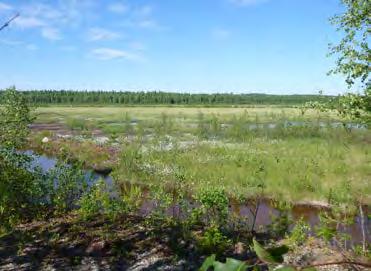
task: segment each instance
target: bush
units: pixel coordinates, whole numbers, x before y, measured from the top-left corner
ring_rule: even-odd
[[[39,184],[37,175],[28,171],[30,159],[25,155],[18,153],[16,150],[25,146],[29,132],[28,126],[32,121],[31,110],[22,94],[21,96],[13,87],[4,92],[3,97],[3,105],[0,109],[0,231],[8,229],[13,225],[34,215],[37,210],[36,206],[40,203],[38,194],[41,190],[36,186]]]
[[[59,161],[55,168],[51,169],[48,173],[48,182],[50,190],[49,196],[51,204],[53,209],[56,214],[64,213],[71,210],[75,207],[75,203],[82,195],[87,188],[88,183],[87,178],[84,171],[82,170],[80,165],[76,163],[69,165],[63,161]]]
[[[200,206],[197,210],[195,208],[194,217],[204,222],[208,225],[213,225],[211,224],[220,225],[225,225],[228,215],[229,200],[224,188],[207,186],[202,188],[195,197],[196,201]]]
[[[212,226],[208,227],[201,237],[198,240],[197,245],[201,252],[208,254],[212,253],[219,254],[223,254],[232,243],[226,236],[224,236],[217,225],[210,225]]]
[[[303,244],[306,240],[311,230],[309,225],[307,222],[306,223],[302,217],[299,221],[297,221],[294,227],[289,235],[289,237],[288,239],[291,245],[298,246]]]

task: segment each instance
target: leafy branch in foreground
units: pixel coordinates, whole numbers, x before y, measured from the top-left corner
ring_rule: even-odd
[[[230,258],[227,258],[225,263],[220,262],[216,260],[216,256],[212,255],[206,258],[199,270],[202,271],[214,270],[217,271],[244,271],[249,268],[253,268],[253,270],[266,270],[267,266],[270,270],[281,271],[294,271],[298,270],[311,271],[317,271],[316,267],[332,265],[353,265],[365,267],[370,268],[371,264],[369,263],[347,260],[343,260],[330,262],[318,263],[303,266],[284,264],[283,255],[288,252],[288,248],[283,246],[271,249],[266,249],[257,241],[253,238],[253,248],[259,260],[257,263],[250,265],[246,262]]]
[[[330,74],[341,74],[345,76],[345,80],[349,87],[353,86],[357,81],[365,85],[365,89],[370,89],[370,81],[369,77],[370,71],[371,51],[368,44],[369,40],[371,19],[370,15],[371,11],[370,0],[343,0],[341,1],[345,8],[345,12],[341,14],[336,15],[331,19],[331,23],[337,26],[337,31],[344,33],[344,36],[337,45],[330,44],[330,55],[338,56],[336,63],[336,67],[330,71]]]
[[[34,119],[30,108],[24,95],[21,95],[14,87],[8,89],[4,94],[4,103],[2,108],[0,108],[0,146],[8,148],[22,148],[26,141],[30,131],[27,126],[31,124]]]
[[[349,89],[355,85],[360,85],[363,90],[363,94],[348,93],[339,97],[336,103],[330,103],[329,109],[336,109],[340,116],[349,118],[355,120],[360,120],[365,123],[370,123],[371,119],[371,95],[370,74],[371,68],[370,64],[371,60],[371,52],[369,45],[371,18],[370,16],[371,10],[370,0],[341,0],[345,8],[344,13],[336,15],[331,19],[331,23],[337,26],[337,31],[342,32],[344,35],[338,44],[330,44],[330,50],[329,55],[337,57],[335,68],[330,71],[329,74],[340,74],[345,76],[345,81]],[[321,109],[323,106],[315,102],[314,108]]]
[[[335,69],[330,70],[329,74],[342,74],[349,89],[355,86],[360,86],[364,93],[348,93],[341,96],[331,102],[319,102],[317,101],[306,103],[305,107],[320,110],[318,111],[336,110],[340,116],[348,119],[360,121],[367,124],[371,124],[371,93],[370,74],[371,68],[370,64],[371,60],[371,52],[369,45],[371,18],[370,16],[371,10],[370,0],[341,0],[345,8],[344,13],[336,15],[331,19],[331,23],[337,26],[337,31],[342,32],[344,35],[338,44],[330,44],[330,50],[329,55],[337,57]]]

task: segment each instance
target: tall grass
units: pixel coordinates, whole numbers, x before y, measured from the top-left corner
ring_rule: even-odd
[[[114,134],[120,145],[120,154],[115,165],[115,177],[121,181],[163,184],[174,178],[174,169],[182,167],[185,180],[195,192],[206,185],[224,186],[231,195],[243,194],[248,196],[254,194],[259,186],[264,185],[266,196],[294,200],[318,200],[327,201],[332,190],[340,188],[345,181],[350,183],[352,196],[361,195],[370,203],[370,196],[371,149],[370,145],[371,139],[370,129],[349,130],[333,122],[339,122],[331,114],[310,112],[302,113],[299,109],[267,108],[252,108],[247,109],[235,108],[157,108],[97,108],[93,111],[89,108],[57,108],[68,117],[74,112],[81,118],[88,118],[93,123],[99,123],[99,127],[107,134]],[[79,127],[78,123],[72,123],[71,127]],[[42,107],[43,111],[50,109]]]

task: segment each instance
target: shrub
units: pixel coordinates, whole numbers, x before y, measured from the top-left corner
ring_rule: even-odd
[[[80,165],[76,163],[69,165],[62,161],[58,161],[56,167],[50,170],[48,174],[48,180],[50,188],[50,194],[49,192],[50,201],[55,213],[64,213],[70,210],[75,206],[75,202],[83,195],[84,191],[86,191],[88,182],[84,171],[82,170]]]
[[[231,245],[232,242],[225,236],[224,236],[217,225],[210,225],[212,226],[208,227],[201,237],[200,236],[197,242],[197,245],[201,252],[209,254],[212,253],[219,254],[223,254],[227,248]]]
[[[215,224],[216,225],[224,225],[226,221],[228,214],[229,199],[224,189],[225,188],[207,186],[200,189],[200,191],[196,194],[195,198],[197,203],[201,206],[195,210],[194,216],[199,219],[203,220],[207,225]]]
[[[0,109],[0,231],[9,229],[13,225],[33,215],[37,210],[36,206],[41,202],[38,201],[40,188],[36,187],[39,183],[35,174],[28,171],[30,159],[26,155],[18,153],[17,149],[24,147],[29,131],[28,125],[32,122],[31,110],[22,94],[21,96],[13,87],[4,92],[3,97],[3,105]]]
[[[304,221],[304,220],[302,217],[301,219],[297,221],[294,227],[289,235],[289,237],[288,239],[290,244],[296,246],[302,245],[306,240],[310,232],[310,227],[308,223]]]
[[[101,180],[95,184],[91,187],[90,191],[88,191],[80,198],[79,203],[78,203],[80,207],[79,212],[82,216],[84,219],[88,219],[96,215],[102,211],[103,205],[102,207],[102,202],[106,196],[104,190],[103,192],[104,182]]]

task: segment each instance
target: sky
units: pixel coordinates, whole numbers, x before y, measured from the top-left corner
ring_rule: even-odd
[[[0,22],[4,22],[18,11],[21,15],[0,33],[0,88],[15,86],[20,89],[58,89],[95,90],[164,91],[202,93],[222,92],[288,94],[314,94],[321,90],[326,94],[337,94],[346,91],[344,80],[338,76],[327,76],[327,72],[334,66],[335,59],[327,57],[329,43],[338,41],[341,36],[329,22],[329,18],[343,9],[339,0],[56,0],[52,1],[0,0]]]

